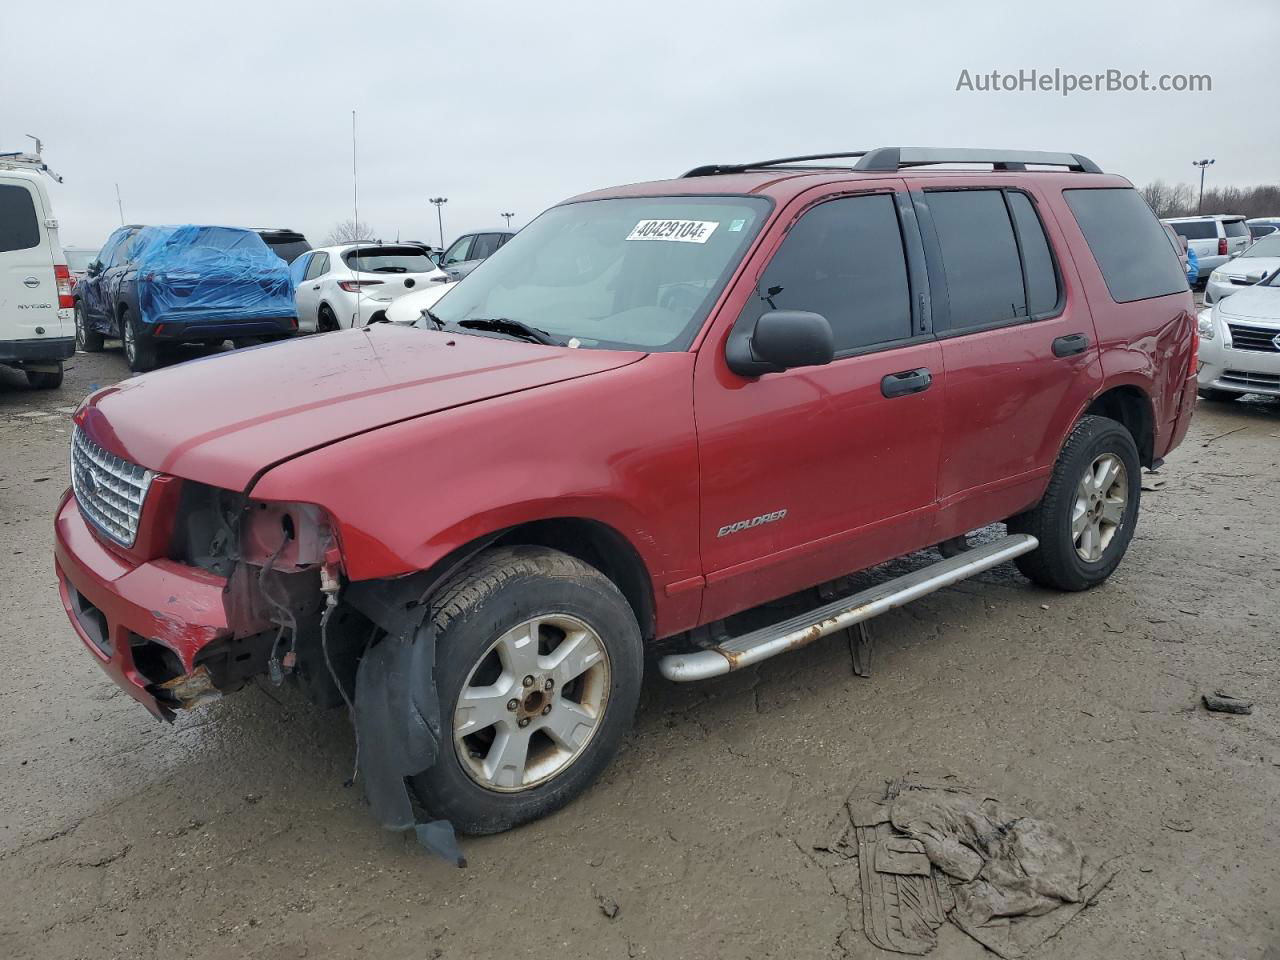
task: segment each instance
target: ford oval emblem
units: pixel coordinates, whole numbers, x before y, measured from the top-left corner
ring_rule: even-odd
[[[31,289],[38,287],[40,282],[38,278],[33,276],[29,276],[23,279],[24,286]]]

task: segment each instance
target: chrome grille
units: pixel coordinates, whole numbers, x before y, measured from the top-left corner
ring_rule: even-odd
[[[1238,387],[1250,387],[1262,390],[1273,391],[1280,390],[1280,375],[1230,370],[1226,370],[1220,378],[1220,382]]]
[[[1230,322],[1227,325],[1231,335],[1231,346],[1235,349],[1262,352],[1280,352],[1280,348],[1275,341],[1280,335],[1280,328],[1270,327],[1262,327]]]
[[[108,452],[88,438],[77,426],[73,434],[71,450],[71,478],[73,490],[82,515],[102,532],[122,546],[132,546],[136,537],[139,520],[149,486],[154,476],[152,472]]]

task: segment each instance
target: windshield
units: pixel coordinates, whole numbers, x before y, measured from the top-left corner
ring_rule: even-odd
[[[69,271],[76,273],[81,273],[85,272],[89,264],[98,258],[98,252],[93,250],[64,250]]]
[[[442,323],[455,326],[468,321],[507,319],[544,331],[557,340],[575,346],[674,352],[686,349],[771,208],[768,200],[756,197],[647,197],[585,201],[554,207],[525,228],[480,265],[431,310]]]
[[[1280,257],[1280,234],[1272,234],[1258,240],[1254,243],[1241,254],[1241,258],[1268,257]]]
[[[350,268],[357,272],[392,273],[427,273],[435,270],[435,264],[423,251],[416,249],[402,249],[359,248],[354,251],[346,254],[344,258]]]

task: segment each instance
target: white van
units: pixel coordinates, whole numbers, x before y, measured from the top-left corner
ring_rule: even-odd
[[[23,154],[0,154],[0,363],[24,370],[31,386],[51,390],[62,385],[63,361],[74,355],[75,343],[71,279],[43,176],[50,175],[38,156]]]

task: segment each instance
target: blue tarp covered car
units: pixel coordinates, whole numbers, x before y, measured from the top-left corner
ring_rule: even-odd
[[[158,348],[162,343],[284,338],[296,334],[297,320],[288,265],[275,254],[255,231],[231,227],[183,225],[122,227],[111,236],[76,288],[77,335],[80,348],[91,352],[101,348],[104,337],[121,337],[131,370],[146,370],[156,365]]]

